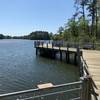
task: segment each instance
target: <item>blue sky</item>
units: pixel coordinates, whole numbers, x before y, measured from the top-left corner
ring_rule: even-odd
[[[59,27],[64,25],[67,21],[68,19],[72,17],[74,10],[74,6],[73,8],[74,2],[74,0],[0,0],[0,33],[2,33],[6,35],[13,35],[11,36],[18,35],[26,35],[33,31],[40,30],[47,31],[51,32],[56,33]]]

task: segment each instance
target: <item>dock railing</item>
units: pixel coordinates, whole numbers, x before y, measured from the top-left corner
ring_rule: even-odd
[[[75,43],[63,42],[57,41],[53,41],[49,43],[50,42],[40,41],[34,41],[34,47],[37,48],[38,47],[49,48],[53,49],[53,47],[55,47],[62,48],[60,47],[69,48],[73,48],[77,49],[78,45],[79,46],[81,45],[79,43]]]
[[[38,45],[42,43],[50,44],[54,44],[54,46],[59,46],[57,47],[61,46],[64,47],[68,46],[71,47],[76,48],[78,44],[80,47],[80,48],[87,49],[91,49],[100,50],[100,42],[94,42],[96,43],[88,42],[75,42],[61,41],[49,41],[51,42],[47,41],[48,42],[44,41],[37,41],[33,42],[38,44]]]
[[[83,95],[81,95],[82,91],[82,81],[77,81],[79,82],[74,82],[65,84],[55,85],[54,86],[50,88],[40,89],[39,88],[26,90],[22,91],[15,92],[11,93],[3,94],[0,95],[0,100],[83,100],[81,96]]]
[[[88,71],[88,66],[85,60],[84,60],[83,55],[82,56],[80,56],[80,61],[82,62],[80,63],[80,73],[81,73],[81,77],[85,81],[83,83],[84,84],[84,87],[87,87],[83,89],[83,95],[85,95],[86,93],[88,94],[87,96],[82,96],[88,98],[86,100],[92,100],[92,96],[95,100],[98,100],[98,94],[96,92],[95,89],[97,89],[97,86],[95,84],[90,73],[89,73],[89,71]],[[81,72],[81,71],[83,71]],[[82,69],[82,70],[81,70]],[[85,99],[84,100],[85,100]]]

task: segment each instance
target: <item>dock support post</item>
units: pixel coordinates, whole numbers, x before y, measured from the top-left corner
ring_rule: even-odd
[[[36,55],[38,55],[38,48],[36,48]]]
[[[67,47],[66,56],[66,60],[68,64],[69,62],[69,48]]]
[[[60,49],[60,61],[62,61],[62,51]]]
[[[47,44],[47,50],[48,48],[48,42]]]
[[[77,53],[75,53],[74,56],[74,64],[77,65]]]
[[[44,44],[42,41],[42,47],[43,49],[43,44]]]
[[[52,44],[52,50],[54,46],[54,45],[53,41]]]
[[[55,59],[56,55],[56,53],[52,48],[52,58]]]
[[[59,48],[60,56],[60,61],[62,61],[62,51],[60,47],[60,46],[59,44]]]

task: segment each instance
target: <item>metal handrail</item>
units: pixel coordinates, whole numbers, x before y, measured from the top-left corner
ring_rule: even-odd
[[[20,95],[21,94],[34,92],[39,91],[44,89],[35,88],[37,89],[32,89],[26,90],[15,92],[3,94],[0,94],[0,98],[5,97],[13,96],[16,95]],[[52,87],[48,89],[51,89],[54,88],[52,89],[57,88],[66,86],[70,86],[80,84],[83,82],[81,81],[77,81],[79,82],[74,82],[65,84],[55,85]]]
[[[54,95],[64,93],[71,92],[79,90],[81,90],[81,88],[76,88],[74,89],[70,89],[68,90],[55,92],[42,95],[34,96],[28,98],[20,99],[18,100],[25,100],[34,99],[38,98],[43,97]],[[79,98],[79,97],[78,96],[78,98]]]

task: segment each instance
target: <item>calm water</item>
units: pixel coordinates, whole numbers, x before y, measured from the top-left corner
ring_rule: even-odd
[[[54,84],[59,84],[68,82],[77,81],[79,76],[77,67],[70,65],[65,64],[67,63],[62,63],[62,62],[49,59],[40,57],[36,57],[35,53],[35,49],[33,45],[33,41],[27,40],[0,40],[0,93],[5,93],[22,90],[34,88],[36,88],[36,86],[37,84],[50,82]]]

